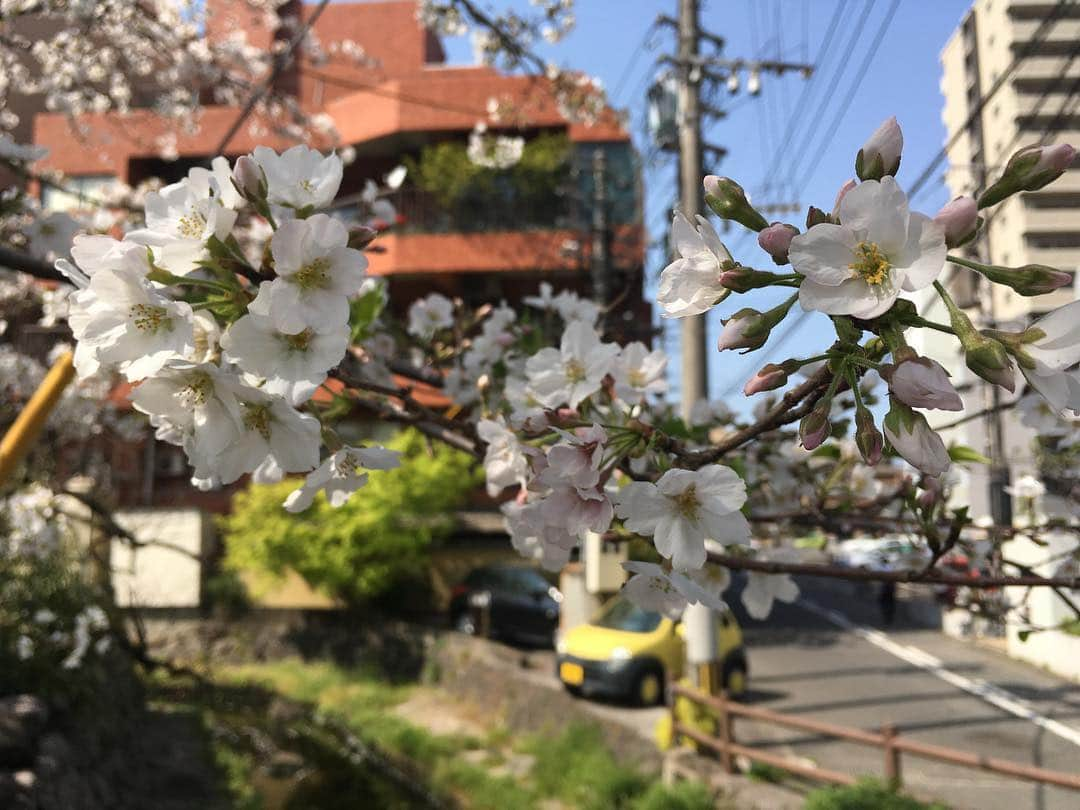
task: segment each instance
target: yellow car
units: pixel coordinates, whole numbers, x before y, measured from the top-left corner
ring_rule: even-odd
[[[686,654],[683,624],[656,612],[643,610],[620,595],[605,605],[591,622],[568,631],[557,643],[557,675],[567,689],[574,693],[595,694],[628,699],[639,705],[652,705],[662,700],[667,682],[673,682],[682,676]],[[720,659],[724,687],[732,696],[741,694],[746,688],[748,669],[740,628],[729,610],[717,614]]]

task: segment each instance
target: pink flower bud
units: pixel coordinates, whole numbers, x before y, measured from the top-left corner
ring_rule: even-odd
[[[842,201],[848,192],[855,188],[857,184],[854,179],[848,179],[840,188],[837,193],[834,203],[832,214],[834,217],[838,216],[839,209]]]
[[[866,464],[873,466],[880,462],[883,450],[883,437],[874,424],[873,416],[868,409],[863,408],[856,412],[856,444]]]
[[[267,191],[267,184],[264,171],[252,156],[244,155],[237,159],[233,169],[232,178],[237,189],[244,198],[250,200],[259,200],[265,198]]]
[[[895,117],[891,117],[881,124],[862,147],[856,159],[856,173],[860,180],[878,180],[887,175],[895,175],[900,165],[903,145],[903,135]]]
[[[769,254],[776,265],[783,265],[789,262],[788,253],[792,239],[800,233],[796,227],[785,223],[775,222],[760,232],[758,238],[758,245]]]
[[[788,381],[788,373],[779,365],[770,363],[757,372],[744,386],[744,395],[751,396],[757,393],[776,389],[783,386]]]
[[[1076,156],[1076,151],[1074,147],[1068,144],[1059,144],[1042,148],[1039,158],[1034,170],[1036,172],[1046,171],[1063,172],[1071,166]]]
[[[750,308],[744,308],[736,313],[724,323],[724,327],[718,340],[718,347],[720,351],[741,348],[751,350],[759,348],[765,343],[768,338],[770,330],[761,313]]]
[[[950,382],[948,373],[940,364],[930,358],[919,357],[900,362],[891,373],[889,379],[889,388],[899,400],[912,407],[953,411],[963,410],[963,402]]]
[[[829,416],[831,409],[831,402],[823,401],[818,403],[812,411],[800,421],[799,432],[801,441],[804,448],[809,451],[816,449],[831,435],[831,425],[829,421]]]
[[[960,246],[971,240],[974,236],[979,224],[978,209],[976,201],[970,197],[961,196],[954,199],[948,203],[935,215],[934,220],[944,230],[947,247],[952,248]]]

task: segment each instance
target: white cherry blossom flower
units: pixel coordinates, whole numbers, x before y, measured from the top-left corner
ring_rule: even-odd
[[[672,228],[672,248],[680,256],[661,272],[657,294],[657,298],[665,317],[678,318],[697,315],[705,312],[727,296],[730,291],[719,282],[723,264],[731,261],[731,256],[711,225],[704,217],[697,215],[695,226],[680,212],[675,213]]]
[[[890,175],[878,181],[868,179],[844,195],[839,206],[839,224],[822,223],[792,239],[789,255],[793,269],[806,277],[800,287],[800,304],[804,310],[871,318],[881,315],[891,307],[902,290],[915,291],[931,285],[944,266],[946,249],[943,229],[928,217],[909,211],[907,197]]]
[[[544,484],[555,487],[569,486],[584,490],[591,490],[599,484],[600,470],[607,438],[606,433],[600,425],[594,425],[588,428],[579,428],[573,434],[563,433],[564,441],[550,447],[547,453],[547,466],[539,476],[539,480]]]
[[[595,325],[599,316],[600,309],[596,302],[582,297],[570,290],[562,290],[552,301],[552,305],[563,321],[567,324],[580,321],[591,326]]]
[[[298,210],[324,208],[334,200],[342,181],[343,167],[341,159],[333,154],[326,156],[300,143],[279,155],[270,148],[261,146],[254,148],[253,157],[265,173],[268,189],[268,201],[273,204]]]
[[[688,604],[688,598],[676,587],[668,573],[660,565],[638,561],[622,562],[622,567],[633,576],[622,585],[621,594],[636,606],[644,610],[657,612],[673,620],[679,620]]]
[[[580,542],[578,536],[569,533],[563,528],[545,523],[540,512],[541,502],[525,503],[511,501],[503,504],[500,508],[504,515],[506,526],[513,546],[522,556],[536,561],[548,571],[559,571],[566,565],[573,550]]]
[[[584,399],[598,391],[604,377],[610,370],[619,349],[615,344],[602,343],[599,336],[593,327],[583,321],[574,321],[567,326],[562,337],[560,348],[544,348],[528,359],[526,369],[530,387],[537,401],[548,407],[556,407],[564,403],[574,408]]]
[[[613,506],[606,494],[598,488],[588,490],[570,486],[560,486],[554,488],[540,503],[540,512],[546,525],[566,531],[569,535],[578,537],[589,531],[601,534],[609,529],[613,516]]]
[[[515,434],[500,421],[484,419],[477,424],[477,436],[487,444],[484,465],[488,494],[494,498],[504,489],[517,484],[523,487],[527,484],[530,471],[528,458],[521,443]]]
[[[318,491],[325,490],[327,500],[333,508],[339,508],[347,502],[352,494],[367,483],[368,473],[363,470],[388,470],[400,467],[400,453],[380,447],[361,447],[345,446],[331,455],[317,468],[306,476],[304,484],[286,498],[283,508],[292,513],[302,512],[311,506]]]
[[[440,330],[448,328],[453,325],[453,304],[451,300],[438,293],[432,293],[424,298],[413,301],[408,310],[408,322],[407,331],[411,334],[422,339],[427,340]]]
[[[1032,324],[1028,331],[1036,330],[1043,334],[1032,342],[1023,344],[1022,349],[1034,362],[1034,369],[1020,363],[1020,369],[1030,385],[1042,396],[1056,413],[1064,414],[1070,411],[1080,415],[1080,372],[1068,369],[1080,361],[1080,301],[1074,301],[1049,313]]]
[[[222,449],[219,456],[214,460],[213,469],[223,484],[231,483],[247,473],[252,473],[271,457],[277,468],[286,473],[312,471],[319,463],[320,423],[312,416],[298,412],[284,398],[268,394],[237,382],[233,387],[233,393],[240,406],[240,435]]]
[[[639,402],[649,394],[662,394],[667,388],[666,374],[668,358],[664,351],[659,349],[650,351],[642,342],[633,342],[622,348],[612,367],[616,395],[625,402],[633,404]]]
[[[132,232],[127,237],[133,241],[153,247],[156,262],[171,272],[183,275],[198,269],[198,262],[206,256],[206,242],[212,237],[222,240],[226,239],[236,221],[236,212],[223,206],[220,200],[214,193],[215,188],[207,183],[185,180],[163,187],[160,191],[147,193],[145,201],[146,227]]]
[[[272,238],[270,246],[277,278],[261,284],[256,298],[249,306],[249,312],[268,317],[279,331],[289,334],[296,334],[308,329],[318,332],[334,331],[349,320],[349,297],[357,294],[363,282],[367,261],[360,251],[347,247],[348,233],[343,223],[324,214],[316,214],[306,219],[292,220],[281,225]]]
[[[1037,478],[1032,475],[1028,474],[1020,477],[1010,486],[1004,487],[1005,492],[1019,498],[1028,498],[1028,499],[1040,497],[1046,493],[1046,486]]]
[[[171,360],[184,357],[194,351],[193,311],[190,305],[163,295],[142,278],[132,272],[106,270],[95,273],[87,288],[72,295],[69,323],[77,343],[75,366],[81,379],[96,375],[102,368],[116,366],[129,380],[134,381],[153,375]]]
[[[798,598],[799,588],[789,574],[771,574],[755,571],[747,571],[748,582],[742,592],[741,598],[744,606],[751,617],[760,620],[767,618],[772,609],[774,601],[792,603]]]
[[[257,314],[248,314],[233,323],[221,337],[221,345],[226,359],[238,365],[242,370],[265,380],[264,391],[284,397],[295,406],[308,400],[326,379],[328,371],[339,363],[345,355],[350,335],[348,324],[344,322],[328,332],[317,332],[309,328],[294,334],[284,333],[276,329],[270,319]]]
[[[647,482],[631,482],[616,493],[617,515],[624,520],[626,528],[638,534],[653,536],[655,547],[662,556],[671,560],[674,569],[684,571],[702,568],[706,559],[705,539],[724,543],[749,543],[749,523],[739,511],[747,498],[745,483],[732,469],[719,465],[707,465],[695,471],[678,469],[669,470],[654,484]]]
[[[69,254],[73,240],[78,232],[83,229],[83,225],[64,212],[53,212],[48,214],[35,217],[26,229],[25,234],[28,239],[30,253],[47,261],[63,257]]]

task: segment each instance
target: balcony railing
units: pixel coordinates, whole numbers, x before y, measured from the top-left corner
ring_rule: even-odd
[[[474,198],[465,197],[447,205],[429,193],[416,189],[401,189],[386,198],[396,207],[398,215],[397,231],[407,233],[468,233],[536,230],[575,229],[586,227],[585,213],[570,195],[537,197],[510,192]]]

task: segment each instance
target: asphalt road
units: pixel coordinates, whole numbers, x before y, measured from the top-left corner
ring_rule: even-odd
[[[900,733],[925,742],[1072,773],[1080,773],[1080,688],[992,650],[945,637],[938,632],[900,624],[881,634],[875,588],[807,580],[800,582],[805,602],[794,606],[778,605],[765,623],[739,615],[749,652],[751,690],[747,701],[770,709],[849,726],[876,730],[883,723],[894,723]],[[970,810],[1078,810],[1080,794],[905,755],[902,764],[905,787],[923,798],[940,798],[954,808]],[[884,754],[876,749],[740,719],[736,724],[737,740],[847,773],[882,775]],[[591,711],[625,722],[649,737],[661,709],[637,710],[612,704],[589,705]]]
[[[946,637],[935,631],[897,625],[882,637],[875,589],[840,583],[824,585],[809,580],[801,582],[803,604],[778,607],[764,624],[741,617],[750,657],[752,691],[747,701],[767,708],[854,727],[875,728],[884,723],[894,723],[900,733],[925,742],[1072,773],[1080,773],[1080,687],[1008,658],[998,652]],[[955,807],[977,810],[1075,810],[1080,807],[1080,792],[1052,788],[905,755],[902,762],[905,786],[922,796],[940,798]],[[884,754],[876,749],[738,720],[736,730],[738,740],[806,758],[822,766],[851,774],[882,774]]]

